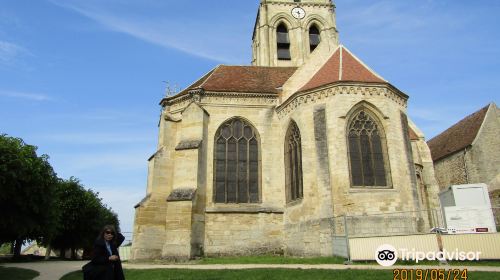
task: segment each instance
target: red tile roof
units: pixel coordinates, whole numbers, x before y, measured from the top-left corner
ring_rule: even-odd
[[[428,144],[432,155],[433,161],[436,161],[465,148],[472,144],[483,122],[489,107],[489,105],[468,116],[446,130],[437,136],[428,141]]]
[[[361,82],[372,83],[388,83],[386,81],[373,71],[367,67],[364,63],[352,54],[349,50],[342,46],[339,47],[320,69],[310,80],[307,84],[302,87],[299,91],[303,91],[312,89],[329,84],[341,81]]]
[[[297,67],[272,67],[250,66],[232,66],[220,65],[211,71],[199,80],[181,92],[179,95],[185,94],[189,90],[198,88],[202,88],[206,91],[227,92],[260,93],[279,93],[278,88],[282,86],[292,75],[296,71]]]

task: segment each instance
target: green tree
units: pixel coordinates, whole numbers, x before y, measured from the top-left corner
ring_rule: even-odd
[[[91,247],[102,227],[107,224],[112,224],[118,226],[118,216],[103,204],[101,198],[98,197],[98,193],[85,189],[78,179],[73,177],[68,180],[61,180],[57,185],[56,195],[57,199],[57,207],[60,213],[58,226],[55,235],[52,236],[49,243],[52,248],[61,250],[62,253],[67,249],[71,249],[73,258],[75,256],[75,250],[82,248],[87,248]]]
[[[37,147],[27,144],[20,138],[9,137],[0,133],[0,243],[15,241],[14,256],[19,256],[22,243],[26,240],[41,239],[53,223],[55,211],[53,207],[54,199],[53,193],[57,180],[56,174],[48,161],[48,155],[37,156]]]

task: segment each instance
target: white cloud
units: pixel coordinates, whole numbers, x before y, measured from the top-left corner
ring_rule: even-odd
[[[244,43],[246,38],[237,38],[243,34],[234,30],[235,26],[204,22],[196,22],[194,18],[190,21],[181,21],[164,17],[160,19],[150,18],[140,18],[140,15],[130,16],[103,6],[111,3],[93,2],[49,0],[54,4],[74,11],[93,20],[111,31],[127,34],[136,38],[165,48],[174,49],[193,55],[207,59],[220,62],[241,63],[248,58],[243,58],[240,50],[244,48]],[[110,12],[105,10],[107,9],[113,10]],[[235,44],[242,44],[236,47]],[[227,34],[232,34],[232,36],[227,36]]]
[[[50,97],[44,94],[36,93],[22,92],[16,91],[0,90],[0,96],[21,99],[26,99],[36,101],[51,101],[54,100]]]
[[[110,133],[76,132],[70,132],[66,133],[53,133],[42,136],[42,138],[54,142],[75,144],[108,144],[131,143],[146,143],[150,142],[152,138],[147,135],[134,135],[123,133],[122,134],[116,133]]]
[[[14,60],[20,56],[25,54],[29,54],[29,51],[28,51],[23,47],[16,44],[4,41],[0,41],[0,63],[4,64],[8,64],[13,62]]]
[[[378,1],[370,5],[352,5],[354,9],[339,13],[339,18],[344,21],[352,25],[368,27],[372,28],[379,27],[400,29],[404,29],[410,27],[419,27],[425,24],[423,19],[416,17],[403,9],[401,3],[394,1]]]
[[[93,152],[77,153],[77,151],[71,154],[54,154],[51,156],[52,160],[60,164],[61,168],[56,168],[56,170],[60,170],[64,168],[64,173],[71,174],[79,174],[85,171],[103,172],[112,173],[121,173],[131,171],[144,170],[147,166],[147,158],[154,152],[142,151],[138,151],[122,150],[124,151],[108,152]],[[55,167],[59,166],[57,163]]]
[[[117,213],[119,218],[122,231],[127,232],[132,232],[133,228],[134,219],[135,211],[134,206],[144,198],[145,194],[145,187],[141,186],[128,187],[124,186],[121,187],[105,186],[94,187],[93,190],[99,192],[99,197],[103,199],[103,203],[112,208],[113,211]],[[131,234],[125,234],[126,238],[131,238]]]

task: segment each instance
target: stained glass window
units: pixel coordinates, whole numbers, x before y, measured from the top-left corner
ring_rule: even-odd
[[[295,122],[292,121],[287,131],[285,139],[285,166],[286,186],[286,190],[287,202],[293,201],[299,199],[303,197],[302,161],[301,138],[299,129]]]
[[[215,137],[215,153],[214,166],[215,170],[214,195],[214,199],[216,203],[259,203],[259,142],[254,127],[240,118],[236,118],[228,121],[221,125],[217,131]]]
[[[383,187],[388,186],[387,180],[386,159],[384,153],[385,140],[383,134],[374,118],[364,111],[360,111],[352,118],[349,124],[347,137],[348,141],[348,146],[350,165],[351,183],[353,187]]]

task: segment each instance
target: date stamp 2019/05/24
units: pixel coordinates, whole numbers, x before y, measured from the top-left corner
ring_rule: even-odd
[[[393,269],[393,280],[468,280],[467,269]]]

